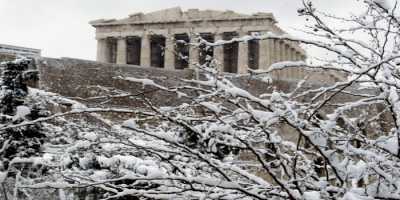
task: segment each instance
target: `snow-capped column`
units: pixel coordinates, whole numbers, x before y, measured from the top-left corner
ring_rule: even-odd
[[[142,39],[141,44],[141,54],[140,65],[143,66],[150,66],[150,61],[151,57],[150,53],[150,38],[148,34],[146,33],[144,33],[141,39]]]
[[[222,72],[224,71],[224,54],[223,45],[219,45],[221,46],[215,46],[214,49],[214,58],[218,63],[219,70]],[[214,37],[214,41],[217,42],[223,39],[223,34],[221,33],[216,33]]]
[[[175,69],[175,41],[173,36],[171,35],[167,35],[165,39],[165,43],[164,60],[164,68],[167,69]]]
[[[189,58],[189,67],[192,68],[193,68],[194,65],[199,63],[199,47],[192,44],[194,44],[198,42],[198,41],[196,37],[192,36],[190,39],[190,43]]]
[[[120,37],[117,42],[117,54],[116,63],[119,64],[126,64],[127,62],[127,47],[126,38]]]
[[[248,61],[249,57],[248,56],[248,43],[247,41],[245,42],[239,42],[238,45],[238,74],[242,74],[247,73],[248,67]],[[240,38],[248,34],[247,33],[243,32],[239,34]]]
[[[96,60],[99,62],[108,62],[108,59],[109,51],[107,43],[107,39],[98,39],[97,42],[97,55]]]

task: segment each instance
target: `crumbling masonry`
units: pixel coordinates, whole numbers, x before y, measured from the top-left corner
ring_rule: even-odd
[[[213,48],[198,48],[190,47],[178,41],[194,42],[193,34],[198,34],[204,39],[210,42],[221,40],[227,40],[246,35],[263,34],[270,32],[280,35],[286,33],[277,26],[274,16],[270,13],[256,13],[252,15],[239,14],[232,11],[221,11],[190,9],[184,12],[178,7],[145,14],[141,13],[132,14],[128,18],[117,20],[97,20],[89,23],[96,28],[96,38],[98,42],[97,53],[97,61],[111,63],[147,66],[169,69],[180,69],[189,68],[195,63],[203,63],[212,57],[219,61],[221,71],[233,73],[247,73],[247,68],[256,69],[267,69],[270,64],[287,60],[294,61],[305,60],[305,51],[296,43],[286,41],[269,39],[260,41],[252,40],[248,42],[234,43]],[[286,73],[296,73],[291,70]],[[289,77],[293,75],[289,74],[285,75]]]

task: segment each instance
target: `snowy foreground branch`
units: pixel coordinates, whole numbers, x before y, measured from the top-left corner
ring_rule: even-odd
[[[228,41],[208,42],[199,38],[199,43],[186,44],[196,46],[205,45],[209,47],[251,40],[278,39],[293,41],[328,52],[333,56],[319,59],[320,65],[308,65],[303,62],[285,62],[273,64],[267,71],[250,71],[258,76],[293,67],[308,70],[327,70],[340,73],[345,78],[338,82],[316,85],[301,81],[290,91],[274,90],[258,95],[236,86],[232,80],[219,72],[212,61],[195,65],[201,73],[200,79],[182,80],[183,86],[168,87],[148,79],[132,77],[115,77],[129,82],[142,84],[144,88],[175,94],[186,102],[177,106],[159,107],[144,95],[136,95],[125,92],[119,96],[133,96],[145,104],[144,108],[96,108],[50,93],[38,90],[29,90],[25,107],[17,106],[14,113],[1,112],[5,120],[0,127],[0,156],[11,158],[0,169],[0,183],[5,183],[9,176],[16,180],[15,193],[27,196],[42,188],[58,190],[61,198],[89,188],[97,199],[123,199],[127,197],[142,199],[292,199],[300,200],[329,199],[357,200],[362,199],[400,199],[400,74],[398,65],[400,61],[400,25],[397,4],[392,5],[382,1],[359,1],[365,8],[362,14],[347,18],[330,15],[316,10],[311,2],[304,0],[304,7],[297,12],[308,20],[310,30],[304,30],[315,39],[309,40],[269,34],[262,36],[248,36]],[[40,151],[23,149],[27,154],[4,155],[20,137],[7,137],[13,133],[38,124],[46,138],[40,141]],[[45,105],[52,114],[29,119],[32,108],[29,103]],[[332,20],[339,22],[340,26],[330,27]],[[116,114],[123,115],[120,120],[115,118]]]

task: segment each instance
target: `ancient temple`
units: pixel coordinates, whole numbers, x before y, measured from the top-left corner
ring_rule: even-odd
[[[97,61],[110,63],[140,65],[170,69],[182,69],[191,67],[195,63],[204,63],[210,58],[214,58],[219,61],[221,70],[225,72],[236,73],[247,73],[247,68],[256,69],[267,69],[270,64],[288,60],[293,61],[306,60],[305,52],[297,43],[280,40],[269,39],[265,40],[251,40],[247,42],[236,42],[211,48],[199,46],[195,48],[187,44],[200,37],[206,41],[213,42],[240,37],[247,35],[262,34],[269,32],[280,35],[286,33],[277,26],[274,16],[270,13],[257,13],[250,15],[241,14],[230,11],[221,11],[190,9],[184,12],[178,7],[145,14],[141,13],[135,13],[126,18],[117,20],[113,19],[108,20],[102,19],[89,22],[96,29],[97,49]]]

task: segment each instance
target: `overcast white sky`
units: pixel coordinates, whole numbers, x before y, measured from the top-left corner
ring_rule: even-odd
[[[179,6],[185,9],[191,8],[225,10],[229,9],[241,13],[272,12],[278,20],[280,26],[290,33],[295,35],[293,28],[300,28],[304,26],[304,19],[297,16],[296,10],[301,6],[301,0],[0,0],[0,43],[23,46],[42,49],[44,56],[55,57],[70,57],[94,60],[96,53],[96,44],[94,30],[88,23],[89,21],[102,18],[122,18],[136,12],[149,12],[172,7]],[[359,10],[356,0],[315,0],[315,5],[327,11],[342,14]]]

